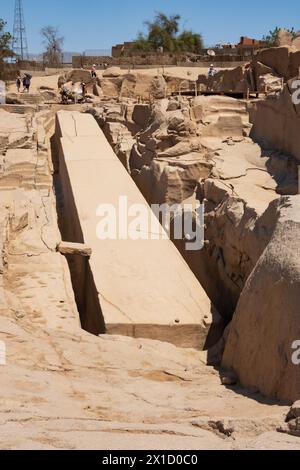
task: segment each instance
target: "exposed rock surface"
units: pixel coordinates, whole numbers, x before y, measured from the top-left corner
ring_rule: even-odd
[[[10,189],[0,183],[1,208],[0,215],[2,229],[0,283],[1,296],[0,313],[0,340],[6,342],[6,366],[0,366],[1,405],[0,413],[2,449],[162,449],[244,449],[267,448],[272,445],[284,448],[300,448],[297,438],[274,433],[289,409],[250,392],[243,391],[237,387],[227,389],[222,386],[218,372],[207,366],[202,352],[181,349],[171,345],[154,341],[102,336],[98,338],[81,331],[66,259],[56,250],[61,238],[58,230],[54,196],[52,191],[49,131],[53,133],[53,115],[41,112],[31,123],[36,150],[26,148],[22,156],[17,149],[3,150],[4,156],[13,171],[31,179],[32,189],[22,189],[18,178],[13,179]],[[45,173],[42,188],[38,182],[40,165],[32,165],[34,154],[34,161],[39,161]]]
[[[128,120],[130,113],[124,111],[118,114],[118,124],[109,121],[116,120],[107,110],[98,120],[108,136],[114,148],[118,148],[130,129],[136,137],[129,159],[127,154],[126,167],[130,169],[133,178],[149,203],[180,203],[192,199],[206,200],[206,237],[211,243],[199,253],[195,254],[185,252],[183,243],[175,242],[209,295],[217,304],[221,312],[230,318],[245,283],[266,245],[267,240],[259,227],[259,219],[271,201],[277,197],[276,191],[280,193],[290,187],[286,181],[292,181],[294,173],[286,171],[286,178],[282,178],[284,162],[280,171],[278,162],[281,157],[271,154],[263,154],[259,146],[247,137],[251,128],[245,102],[226,97],[205,97],[201,96],[189,101],[183,98],[159,101],[152,106],[134,107],[133,116],[139,115],[140,131],[133,130]],[[110,126],[116,126],[117,132]]]
[[[260,93],[275,94],[282,90],[282,81],[286,81],[298,76],[300,65],[300,51],[294,46],[284,46],[280,47],[275,47],[262,50],[257,53],[252,62],[246,64],[230,70],[220,70],[214,77],[208,78],[207,75],[200,75],[197,82],[199,90],[203,92],[209,91],[229,93],[237,93],[247,95],[247,92],[254,93]]]
[[[300,370],[299,365],[293,363],[293,345],[300,337],[299,307],[300,281],[300,262],[299,239],[300,221],[299,217],[300,197],[296,196],[282,199],[272,204],[264,215],[265,223],[269,220],[277,220],[271,239],[245,286],[232,321],[222,363],[225,368],[232,369],[237,373],[241,382],[245,386],[256,387],[265,395],[276,397],[288,401],[293,401],[299,398],[300,384]]]
[[[122,73],[120,68],[118,67],[110,67],[104,71],[102,75],[105,78],[116,78],[120,76],[121,74]]]
[[[291,352],[287,344],[299,336],[299,316],[297,312],[299,257],[297,239],[299,220],[299,196],[276,201],[281,194],[295,194],[297,186],[297,165],[285,146],[270,142],[271,151],[265,151],[248,137],[251,129],[247,115],[248,110],[255,125],[256,107],[222,97],[162,100],[150,106],[135,102],[135,92],[120,103],[103,96],[102,102],[91,110],[127,169],[149,200],[176,202],[204,200],[206,205],[207,244],[201,253],[189,258],[180,247],[188,262],[208,292],[229,319],[243,290],[233,322],[226,328],[223,338],[207,352],[180,349],[167,343],[111,336],[93,337],[81,330],[68,267],[65,258],[56,250],[62,239],[57,227],[56,200],[52,190],[52,166],[49,137],[53,131],[53,113],[46,110],[37,114],[40,104],[6,105],[0,111],[0,223],[2,235],[0,242],[0,341],[6,341],[7,366],[1,366],[1,448],[18,449],[140,448],[145,449],[300,449],[298,403],[290,409],[260,395],[257,389],[290,402],[299,399],[299,366],[290,365]],[[265,77],[279,86],[274,59],[270,66],[260,62],[251,66],[255,80]],[[108,79],[107,87],[114,86],[114,98],[120,97],[123,78]],[[297,52],[289,49],[288,73],[297,69]],[[219,365],[225,347],[224,364],[232,370],[219,372],[205,364]],[[279,112],[293,116],[287,102],[283,101]],[[168,86],[177,87],[179,83],[163,76]],[[42,91],[33,79],[34,96]],[[237,380],[252,387],[249,391],[238,384]],[[258,136],[261,125],[256,121],[255,130]],[[260,137],[268,136],[268,126]]]
[[[78,83],[83,82],[87,84],[93,81],[93,79],[89,70],[79,69],[73,69],[64,76],[66,82],[71,82],[75,83],[80,82]]]
[[[292,32],[285,29],[280,29],[277,35],[276,42],[276,46],[280,47],[283,46],[292,46],[298,50],[300,49],[300,31],[292,33]]]
[[[253,89],[253,81],[249,64],[238,67],[232,70],[228,70],[222,71],[217,72],[215,76],[209,78],[205,75],[200,75],[198,79],[198,86],[200,87],[200,91],[205,91],[210,90],[216,92],[246,93],[248,89]]]
[[[270,97],[266,100],[260,100],[253,105],[252,115],[251,119],[253,123],[252,134],[253,138],[260,141],[263,147],[275,149],[288,154],[300,161],[300,137],[299,133],[300,117],[300,106],[293,103],[293,93],[296,91],[293,88],[293,79],[286,84],[281,94],[274,98]]]

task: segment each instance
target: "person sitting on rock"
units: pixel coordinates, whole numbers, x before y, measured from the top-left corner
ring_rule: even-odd
[[[217,73],[216,69],[215,69],[213,64],[211,64],[208,71],[208,76],[209,78],[213,78],[216,74]]]

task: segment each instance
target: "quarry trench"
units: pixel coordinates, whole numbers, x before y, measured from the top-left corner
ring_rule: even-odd
[[[222,279],[212,261],[212,252],[216,248],[218,252],[213,258],[217,257],[217,264],[221,261],[223,248],[220,244],[227,242],[218,239],[218,230],[211,230],[211,226],[219,224],[212,215],[219,207],[221,202],[224,205],[231,200],[232,192],[230,182],[224,181],[221,193],[217,200],[207,200],[205,215],[206,231],[206,244],[200,252],[190,252],[186,250],[184,240],[172,240],[174,244],[189,266],[225,321],[225,326],[230,322],[245,282],[260,255],[264,247],[258,248],[255,258],[247,268],[246,272],[241,276],[239,265],[235,266],[236,270],[231,272],[231,281]],[[125,146],[128,138],[124,129],[121,133],[121,138],[116,143],[114,140],[113,129],[110,124],[118,123],[118,118],[114,116],[110,119],[103,120],[96,116],[96,120],[106,136],[114,151],[133,179],[149,204],[156,203],[162,204],[168,202],[168,194],[155,196],[148,195],[147,187],[151,182],[149,173],[141,185],[134,176],[135,169],[132,160],[132,150],[130,150],[131,156],[127,165],[124,162],[124,153],[122,149],[122,132],[125,134]],[[189,197],[194,194],[193,199],[202,203],[206,196],[204,189],[205,181],[210,179],[213,169],[203,160],[199,176],[203,176],[201,185],[195,178],[195,174],[186,174],[186,189],[176,197],[169,202],[179,204],[190,201]],[[168,166],[185,169],[184,157],[180,159],[166,159]],[[135,140],[136,129],[131,123],[122,122]],[[146,110],[146,115],[150,117],[151,113],[151,105],[148,113]],[[113,114],[116,108],[112,106]],[[171,186],[175,183],[170,181]],[[225,216],[220,214],[220,218]]]
[[[200,254],[187,253],[180,242],[174,244],[223,319],[209,345],[204,343],[200,349],[209,349],[208,363],[221,366],[225,340],[230,334],[232,321],[242,293],[252,272],[272,238],[277,219],[268,208],[283,195],[292,195],[297,193],[298,180],[296,175],[297,165],[292,157],[276,150],[268,150],[251,134],[255,113],[253,109],[249,112],[248,103],[226,97],[212,96],[187,101],[169,100],[167,104],[162,100],[151,105],[133,104],[129,101],[105,103],[101,106],[83,111],[93,115],[115,154],[148,203],[180,203],[191,200],[205,202],[206,208],[205,218],[207,243]],[[153,325],[144,325],[139,329],[121,329],[118,324],[118,333],[135,337],[150,337],[182,346],[182,341],[174,340],[176,329],[171,328],[169,337],[153,334]],[[270,396],[276,396],[263,385],[259,388]],[[290,397],[289,393],[283,391],[282,397]],[[206,113],[199,118],[204,108]],[[104,300],[101,296],[99,306]],[[152,329],[151,336],[146,335]],[[224,332],[224,338],[218,341]]]
[[[231,197],[230,183],[223,182],[223,186],[216,200],[211,199],[207,201],[205,217],[207,226],[206,235],[208,243],[200,253],[189,252],[184,249],[184,242],[173,240],[174,244],[223,318],[223,327],[212,330],[205,348],[213,346],[220,338],[224,329],[230,322],[246,280],[267,243],[269,235],[265,235],[259,246],[255,246],[252,260],[248,255],[243,260],[239,259],[238,264],[231,267],[230,276],[219,275],[218,268],[219,264],[224,262],[224,246],[228,241],[219,238],[221,224],[218,219],[224,219],[224,208],[236,203],[236,198]],[[66,256],[70,271],[76,301],[83,329],[93,334],[99,335],[107,331],[101,307],[101,301],[99,297],[89,259],[76,254]],[[64,241],[82,244],[85,242],[69,179],[63,160],[59,159],[55,132],[52,138],[52,156],[55,173],[54,178],[59,226]],[[188,181],[197,199],[201,202],[206,198],[205,181],[210,179],[211,172],[207,172],[206,177],[200,185],[193,180],[194,174],[191,175],[191,181]],[[99,121],[95,115],[97,123],[103,130],[110,145],[119,158],[118,145],[114,145],[113,139],[107,128],[107,122]],[[255,239],[260,231],[258,218],[247,236],[251,236],[256,232]],[[241,218],[242,224],[237,229],[240,233],[237,237],[244,236],[245,225],[244,214]],[[138,128],[130,123],[128,130],[132,135]],[[139,184],[139,188],[150,204],[151,202]],[[207,171],[207,163],[203,162],[203,171]],[[168,161],[170,165],[180,165],[180,163]],[[58,160],[63,167],[61,172],[58,168]],[[64,209],[65,203],[68,207],[67,214]],[[151,110],[145,113],[150,118]],[[119,159],[124,166],[124,158]],[[130,173],[130,168],[126,168],[126,170]],[[248,206],[244,205],[245,210]],[[133,335],[137,334],[134,330]]]
[[[221,319],[177,250],[169,240],[157,242],[138,243],[131,240],[123,243],[122,247],[106,265],[108,270],[116,263],[114,275],[128,278],[131,268],[128,274],[122,273],[124,269],[128,272],[128,261],[125,254],[128,247],[133,256],[144,257],[149,266],[145,273],[144,263],[134,263],[134,269],[137,273],[141,286],[138,299],[136,293],[128,297],[128,305],[124,306],[125,295],[122,289],[118,292],[118,283],[114,282],[115,295],[106,295],[102,285],[103,278],[105,283],[107,273],[103,267],[105,254],[103,250],[96,264],[94,251],[91,260],[76,254],[66,255],[70,271],[75,298],[83,329],[95,335],[100,335],[105,333],[162,340],[183,347],[193,347],[197,349],[206,349],[214,345],[222,335],[223,329]],[[83,244],[87,242],[85,235],[88,233],[97,250],[98,246],[89,230],[84,233],[87,216],[77,211],[79,206],[83,207],[79,197],[82,193],[78,188],[85,176],[81,173],[76,186],[72,168],[80,159],[76,156],[73,163],[73,156],[77,154],[77,144],[84,143],[83,163],[86,167],[86,156],[85,137],[80,135],[78,130],[84,119],[98,127],[92,116],[76,113],[75,137],[65,137],[62,123],[60,138],[57,124],[60,120],[75,121],[72,112],[63,112],[56,120],[56,128],[51,140],[51,149],[54,172],[54,179],[59,227],[63,241],[68,243]],[[112,160],[104,157],[104,165],[108,162],[120,176],[120,186],[129,191],[129,197],[145,202],[135,185],[111,149]],[[98,158],[99,150],[97,146],[103,143],[107,150],[111,148],[105,137],[96,137],[94,149],[90,157],[92,173],[101,175],[100,168],[102,164]],[[158,282],[158,271],[171,273],[169,265],[174,267],[170,281],[164,281],[165,294]],[[66,140],[74,145],[70,150],[62,149]],[[157,295],[151,297],[149,284],[153,283]],[[145,299],[149,306],[144,315],[140,309],[141,305],[145,305]],[[137,279],[126,280],[129,290]],[[107,248],[113,253],[116,246],[113,241]],[[96,205],[91,208],[90,217],[94,217]],[[160,312],[164,311],[165,316],[154,314],[156,310]],[[92,231],[96,231],[96,222],[93,222]],[[102,276],[99,282],[99,271]],[[92,182],[89,191],[93,189]],[[103,304],[105,311],[103,315]]]
[[[160,340],[184,347],[208,350],[207,363],[220,367],[224,346],[223,332],[227,338],[233,315],[247,280],[270,240],[276,223],[276,218],[266,210],[271,202],[279,198],[281,193],[288,192],[274,170],[278,164],[280,168],[293,168],[293,163],[289,158],[269,152],[264,153],[262,148],[247,137],[238,136],[232,139],[226,136],[222,149],[208,159],[205,155],[198,162],[193,160],[198,151],[193,148],[191,157],[186,160],[181,156],[177,159],[165,154],[160,157],[164,169],[175,169],[176,173],[184,176],[174,180],[166,178],[167,192],[157,192],[155,202],[183,202],[191,199],[206,203],[205,219],[207,243],[201,253],[194,254],[186,251],[182,243],[174,241],[174,247],[186,262],[211,301],[211,306],[215,305],[222,317],[222,321],[213,322],[203,337],[207,341],[191,340],[192,336],[202,338],[201,327],[195,323],[178,327],[177,319],[173,315],[175,325],[155,325],[156,321],[136,323],[134,318],[130,319],[132,326],[127,322],[114,324],[105,320],[108,303],[112,309],[112,319],[117,312],[130,318],[130,300],[123,310],[126,293],[121,291],[122,304],[115,300],[114,295],[104,295],[97,284],[98,266],[91,267],[89,259],[76,255],[67,256],[75,297],[83,329],[95,335],[108,334]],[[111,107],[106,104],[108,113],[113,112],[112,120],[97,116],[97,110],[89,109],[80,114],[83,120],[85,115],[93,114],[93,120],[103,131],[106,138],[95,141],[97,152],[108,152],[108,147],[112,149],[111,158],[118,157],[118,161],[123,167],[122,179],[127,173],[126,185],[132,180],[137,186],[135,190],[142,193],[149,204],[151,199],[138,180],[131,158],[135,144],[143,151],[147,146],[148,139],[153,139],[152,132],[160,132],[159,126],[154,126],[151,131],[151,112],[146,110],[147,121],[142,126],[131,122],[124,124],[124,119],[119,116],[115,102]],[[60,231],[65,242],[86,243],[81,224],[82,218],[78,211],[74,197],[75,186],[71,186],[66,169],[61,172],[56,169],[55,182]],[[244,167],[228,172],[226,160],[228,153],[233,164],[236,159],[245,159]],[[52,139],[52,156],[55,168],[60,160],[55,144],[57,136]],[[123,127],[119,129],[117,142],[113,132],[120,123]],[[141,288],[140,292],[144,306],[147,295]],[[168,152],[169,148],[164,139],[162,153]],[[67,199],[68,211],[64,214],[64,203]],[[173,304],[177,311],[181,301]],[[200,302],[196,315],[201,314]],[[113,181],[113,171],[107,179]],[[93,151],[90,158],[95,166]],[[130,115],[127,107],[125,120]],[[251,191],[254,183],[256,187],[256,192]],[[75,147],[67,152],[76,152]],[[186,282],[184,289],[190,290]],[[115,184],[117,194],[120,188]],[[226,130],[229,122],[224,122]],[[166,199],[160,200],[162,193]],[[211,316],[215,315],[213,306]],[[140,137],[145,141],[140,144]],[[160,259],[165,255],[163,250]],[[194,140],[192,135],[188,140]]]
[[[104,106],[104,111],[96,110],[91,111],[118,157],[137,185],[149,204],[181,204],[187,201],[205,202],[206,244],[199,253],[186,251],[183,241],[173,240],[175,245],[222,316],[226,324],[230,323],[242,291],[248,278],[269,241],[273,230],[272,224],[265,230],[263,215],[269,204],[281,195],[297,194],[298,184],[296,160],[277,151],[267,150],[249,136],[251,128],[248,117],[254,119],[253,105],[244,100],[215,96],[207,97],[213,104],[207,106],[207,124],[201,128],[205,139],[212,141],[218,132],[221,137],[219,150],[209,141],[197,148],[194,129],[197,106],[193,105],[193,100],[178,99],[169,101],[169,109],[159,105],[138,104],[131,109],[129,104],[126,112],[116,103]],[[204,154],[199,160],[199,151],[206,145],[210,163]],[[177,155],[173,150],[180,146]]]

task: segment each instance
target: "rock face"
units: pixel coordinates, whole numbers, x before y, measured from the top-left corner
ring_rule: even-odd
[[[218,72],[213,78],[206,78],[208,76],[200,75],[198,79],[198,85],[201,91],[211,90],[217,92],[246,93],[248,89],[253,89],[253,79],[251,75],[252,71],[248,63],[247,65],[238,67],[232,70],[227,70]]]
[[[278,33],[276,41],[276,45],[277,47],[288,46],[292,46],[293,39],[293,35],[288,31],[284,29],[280,29],[279,33]]]
[[[286,81],[298,76],[300,65],[300,52],[295,46],[284,46],[280,47],[275,47],[262,50],[257,53],[252,62],[231,70],[219,71],[213,78],[209,78],[205,75],[200,75],[197,82],[198,87],[200,91],[211,91],[229,93],[241,93],[246,95],[247,91],[259,93],[276,93],[282,89],[282,79]]]
[[[274,74],[284,78],[286,80],[293,78],[298,75],[300,64],[300,52],[294,47],[285,46],[283,47],[276,47],[263,50],[257,53],[254,62],[259,62],[271,68],[274,72]]]
[[[104,96],[112,98],[117,98],[119,97],[122,84],[122,81],[118,78],[109,79],[103,78],[104,79],[100,79],[99,83],[101,88],[101,92]]]
[[[133,132],[137,136],[132,145],[129,161],[127,152],[125,168],[128,167],[135,182],[149,203],[181,203],[187,200],[206,200],[206,237],[211,243],[197,254],[187,253],[183,243],[176,241],[176,245],[183,255],[210,297],[218,306],[223,315],[230,319],[234,311],[238,299],[247,279],[253,269],[268,241],[259,224],[259,220],[271,201],[278,197],[277,192],[281,194],[294,188],[296,169],[288,171],[288,161],[284,156],[263,154],[261,148],[247,137],[250,130],[249,119],[245,102],[226,97],[215,96],[207,97],[200,96],[189,101],[183,98],[169,100],[162,100],[150,106],[138,105],[133,108],[133,114],[128,111],[117,114],[106,111],[99,121],[114,148],[118,149],[123,141],[130,142],[127,138],[128,129],[132,128],[129,119],[132,115],[141,126]],[[124,157],[118,154],[123,162]]]
[[[293,235],[282,233],[286,223],[280,222],[286,213],[285,200],[278,202],[281,194],[294,194],[297,190],[297,166],[292,157],[278,151],[265,151],[248,136],[251,127],[247,119],[246,103],[225,97],[199,97],[189,102],[183,99],[176,102],[163,100],[153,105],[150,117],[139,119],[140,128],[129,160],[131,175],[149,202],[181,202],[195,198],[205,202],[206,238],[209,242],[201,252],[196,254],[187,253],[179,243],[175,243],[210,297],[229,322],[238,304],[230,329],[222,364],[235,371],[244,386],[257,387],[262,393],[289,401],[299,397],[299,374],[286,361],[292,342],[296,340],[299,322],[296,305],[297,289],[297,261],[289,267],[292,252],[297,253],[297,245],[289,247]],[[286,252],[282,249],[276,261],[275,255],[280,243],[287,248]],[[285,291],[289,292],[287,303],[283,305],[282,300]],[[283,320],[284,305],[288,305],[289,313]],[[267,360],[260,360],[260,367],[254,366],[264,353]],[[292,225],[297,221],[292,212],[289,217]],[[124,112],[122,120],[125,127],[128,113]],[[274,284],[282,287],[273,295]],[[265,258],[271,267],[262,268]],[[282,382],[279,377],[284,373],[288,380]],[[267,72],[268,68],[261,64],[260,71]],[[268,371],[268,361],[273,371]],[[143,116],[146,109],[139,109]],[[274,102],[280,102],[280,95]],[[261,320],[262,328],[257,330]]]
[[[1,401],[0,405],[1,449],[176,449],[299,449],[299,404],[295,403],[292,409],[257,393],[257,388],[285,399],[299,398],[299,365],[292,367],[289,361],[292,352],[297,363],[300,358],[300,351],[287,347],[294,337],[299,340],[299,317],[297,310],[299,295],[299,253],[297,239],[299,227],[299,196],[272,202],[291,190],[296,167],[292,158],[277,151],[266,152],[248,137],[250,129],[245,103],[224,98],[162,100],[149,106],[125,99],[119,104],[106,98],[97,107],[89,109],[106,133],[124,165],[134,178],[144,178],[141,189],[161,201],[205,200],[208,243],[202,253],[188,260],[194,272],[201,271],[198,277],[221,305],[228,303],[229,319],[241,291],[246,284],[233,324],[228,326],[221,341],[207,352],[179,348],[169,343],[118,336],[93,336],[81,330],[80,315],[67,261],[60,251],[87,261],[94,255],[90,245],[63,243],[57,224],[57,208],[61,209],[61,191],[58,174],[54,174],[56,194],[53,190],[52,172],[59,170],[54,142],[54,112],[46,106],[40,112],[37,105],[7,105],[0,110],[0,366]],[[85,154],[95,124],[83,128],[72,116],[69,130],[77,126],[79,134],[66,139],[71,161],[84,159],[83,171],[77,173],[78,187],[85,181],[86,200],[78,207],[82,220],[88,225],[90,211],[94,217],[92,185],[98,200],[99,179],[105,194],[121,194],[117,176],[122,167],[112,154],[99,172],[93,157],[106,157],[102,145],[91,144],[96,153]],[[177,267],[165,262],[165,249],[158,260],[153,255],[157,292],[163,291],[162,299],[172,297],[172,315],[194,301],[195,285],[190,273],[178,282],[185,287],[176,291],[175,281],[166,294],[165,288],[178,274]],[[130,256],[126,268],[131,274],[120,279],[117,291],[122,293],[120,301],[114,298],[115,288],[107,298],[119,303],[109,306],[119,316],[139,294],[140,279],[151,273],[153,264],[143,262],[145,250]],[[236,367],[240,380],[255,387],[251,390],[242,388],[233,370],[219,371],[205,364],[218,364],[225,344],[228,360]],[[113,252],[105,249],[94,271],[106,260],[107,264],[98,293],[106,291]],[[151,288],[138,309],[142,316],[153,303],[154,292]],[[120,263],[115,264],[116,273],[108,282],[112,287],[120,273]],[[70,232],[77,229],[75,215],[68,225]],[[76,150],[73,141],[82,140],[82,154]],[[272,73],[262,63],[257,74]],[[91,170],[89,178],[85,179],[87,168]],[[143,265],[138,275],[135,267]],[[156,182],[154,194],[152,177]]]
[[[90,70],[78,69],[73,69],[72,71],[68,72],[65,76],[65,78],[66,82],[70,82],[77,83],[83,82],[87,84],[93,81]]]
[[[166,83],[162,75],[154,76],[156,77],[139,74],[129,74],[124,76],[121,89],[121,96],[129,98],[144,98],[148,99],[149,96],[155,99],[161,99],[165,97],[166,91]]]
[[[242,385],[248,387],[255,387],[266,395],[292,402],[300,398],[300,366],[293,362],[293,346],[300,337],[299,299],[300,291],[300,258],[299,254],[300,210],[300,196],[284,198],[270,206],[265,215],[265,221],[277,219],[274,232],[268,245],[247,282],[240,299],[231,325],[222,362],[223,366],[236,372]]]
[[[281,28],[277,36],[276,42],[276,46],[280,47],[283,46],[292,46],[297,49],[300,49],[300,34],[299,30],[296,34],[296,37],[289,31]]]
[[[266,148],[276,149],[291,155],[300,161],[300,137],[299,133],[300,117],[300,106],[293,105],[293,94],[296,90],[292,88],[293,80],[291,80],[284,88],[283,92],[275,98],[270,97],[269,99],[260,101],[255,104],[251,120],[253,124],[251,135],[254,139],[259,141]]]
[[[256,60],[261,63],[269,67],[274,70],[274,72],[280,76],[287,78],[288,70],[289,66],[290,52],[290,47],[278,47],[276,48],[269,48],[259,52],[256,56]]]

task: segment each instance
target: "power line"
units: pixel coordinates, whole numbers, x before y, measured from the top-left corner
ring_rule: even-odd
[[[14,24],[13,33],[13,40],[12,47],[13,51],[16,56],[16,59],[25,60],[29,60],[28,45],[27,40],[25,23],[24,16],[23,5],[22,0],[16,0],[15,3]]]

